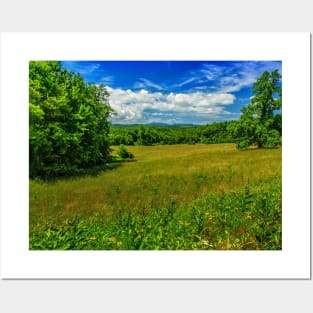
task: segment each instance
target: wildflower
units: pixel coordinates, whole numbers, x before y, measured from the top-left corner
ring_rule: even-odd
[[[115,237],[114,236],[107,239],[111,242],[114,242],[115,241]]]
[[[97,237],[93,236],[88,239],[90,240],[96,240],[96,238]]]
[[[249,212],[246,213],[246,218],[250,220],[252,219],[251,213]]]
[[[117,244],[118,247],[121,247],[122,246],[122,242],[120,241],[118,241]]]

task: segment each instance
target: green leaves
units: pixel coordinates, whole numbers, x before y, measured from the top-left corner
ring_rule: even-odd
[[[44,119],[45,113],[39,105],[34,105],[36,104],[29,103],[29,120],[31,125],[40,124]]]
[[[259,79],[255,83],[253,87],[253,91],[255,95],[248,106],[241,109],[242,114],[238,123],[233,128],[233,134],[238,148],[241,149],[247,148],[253,145],[270,148],[276,147],[281,144],[281,114],[274,114],[274,111],[281,109],[282,101],[281,97],[282,95],[281,87],[279,84],[281,76],[277,70],[270,73],[265,71]]]
[[[134,156],[131,152],[127,150],[125,146],[122,144],[121,144],[118,149],[117,154],[123,159],[133,159],[134,157]]]
[[[29,99],[30,173],[30,177],[46,177],[73,174],[81,169],[104,163],[110,152],[108,135],[110,124],[107,118],[112,111],[108,104],[109,95],[104,86],[97,86],[85,83],[80,75],[70,72],[61,67],[60,62],[48,61],[30,61],[29,66]]]
[[[67,219],[64,223],[56,225],[47,224],[38,229],[32,231],[30,238],[30,250],[61,250],[65,249],[74,250],[191,250],[199,249],[204,250],[248,249],[277,250],[282,249],[281,226],[282,211],[281,206],[281,179],[273,179],[268,183],[258,187],[247,185],[243,189],[219,195],[211,193],[198,199],[182,208],[177,207],[174,201],[169,202],[166,206],[139,210],[134,209],[130,211],[115,209],[112,214],[104,216],[96,213],[88,217],[77,217],[71,220]]]
[[[261,76],[254,85],[253,90],[256,96],[251,99],[251,106],[255,107],[257,115],[261,120],[265,120],[273,115],[273,111],[281,109],[281,88],[278,84],[281,78],[281,76],[277,70],[270,73],[266,71]]]
[[[206,143],[204,144],[223,143],[228,143],[233,142],[232,134],[230,130],[231,126],[237,121],[229,121],[216,123],[203,126],[150,126],[145,125],[133,126],[115,126],[111,127],[109,135],[110,143],[112,145],[118,145],[122,144],[127,145],[153,145],[160,144],[162,145]]]

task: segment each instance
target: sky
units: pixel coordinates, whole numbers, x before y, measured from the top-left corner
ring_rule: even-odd
[[[80,73],[86,82],[105,85],[110,95],[109,100],[110,105],[117,114],[111,118],[113,124],[149,124],[153,123],[202,125],[216,122],[239,119],[241,107],[248,105],[253,94],[253,85],[264,71],[272,71],[276,69],[282,73],[282,61],[61,61],[62,66],[71,71]]]

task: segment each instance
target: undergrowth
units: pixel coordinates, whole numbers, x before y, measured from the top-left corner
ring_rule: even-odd
[[[277,178],[268,183],[258,186],[246,185],[245,187],[235,191],[229,191],[222,194],[208,193],[204,196],[196,199],[183,207],[179,207],[174,199],[170,201],[163,207],[151,208],[147,207],[133,210],[116,209],[109,214],[97,212],[88,217],[77,215],[73,218],[64,220],[62,224],[48,223],[31,230],[29,249],[34,250],[278,250],[282,249],[282,235],[281,179]]]

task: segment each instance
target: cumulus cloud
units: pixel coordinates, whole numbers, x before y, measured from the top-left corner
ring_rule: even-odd
[[[151,92],[145,89],[142,89],[138,91],[126,90],[119,88],[116,89],[108,87],[110,95],[110,105],[118,115],[112,121],[122,121],[125,123],[160,122],[178,122],[177,118],[183,119],[191,116],[201,118],[205,120],[213,120],[218,116],[230,114],[225,107],[234,103],[235,99],[234,95],[227,93],[207,93],[198,91],[193,93],[174,93],[164,94],[160,92]]]
[[[183,67],[181,63],[167,63],[167,70],[163,72],[163,67],[157,67],[148,62],[146,67],[135,68],[124,76],[124,72],[120,70],[120,66],[114,67],[112,63],[87,61],[62,61],[63,65],[67,66],[75,72],[80,72],[86,81],[93,82],[106,85],[110,94],[110,104],[117,114],[112,120],[116,123],[149,123],[153,122],[176,123],[209,123],[220,120],[239,118],[239,106],[246,105],[252,92],[252,85],[265,70],[270,71],[277,69],[281,70],[281,61],[206,61],[196,62]]]

